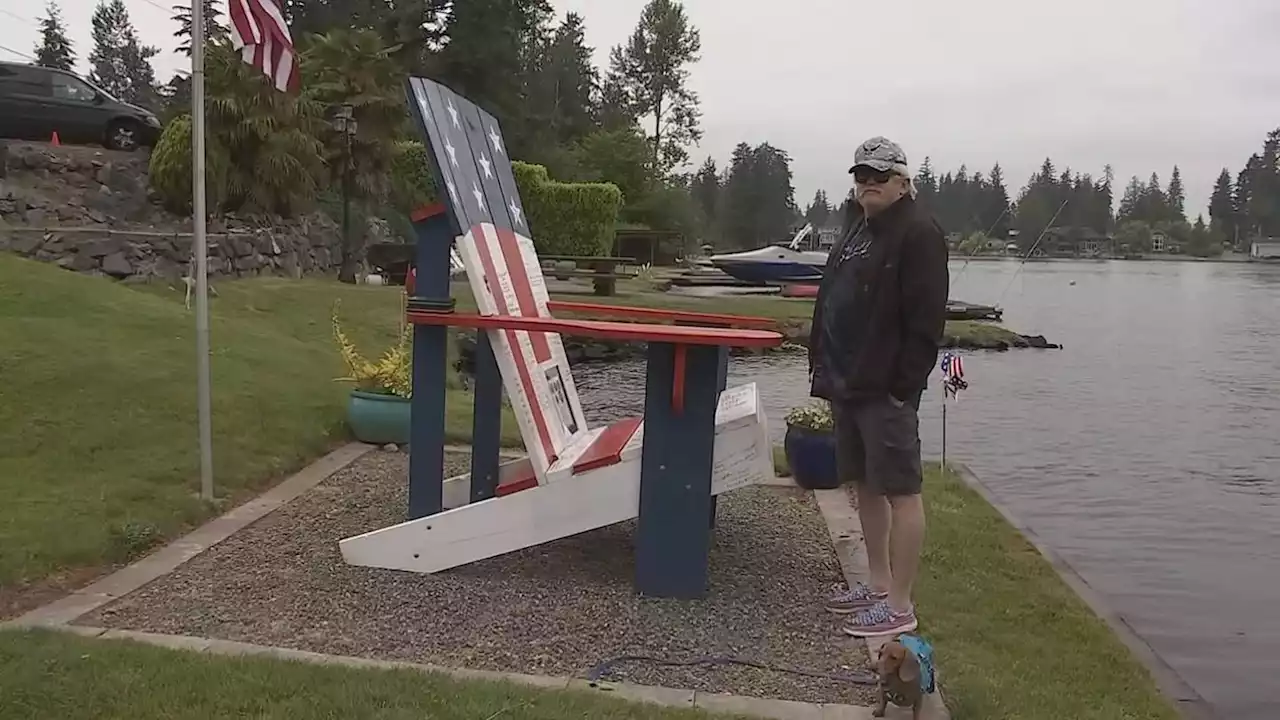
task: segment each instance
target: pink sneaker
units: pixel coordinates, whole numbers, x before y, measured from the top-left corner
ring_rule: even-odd
[[[881,601],[864,611],[856,613],[849,624],[843,630],[848,636],[864,638],[899,634],[917,629],[917,619],[913,609],[903,612],[895,612],[886,602]]]
[[[887,594],[874,590],[866,584],[859,582],[847,591],[840,592],[828,598],[825,607],[831,613],[845,615],[867,610],[887,598]]]

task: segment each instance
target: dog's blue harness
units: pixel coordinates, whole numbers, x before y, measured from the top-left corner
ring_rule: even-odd
[[[920,675],[920,681],[922,693],[927,694],[933,693],[936,689],[933,650],[932,646],[925,640],[916,634],[903,634],[898,639],[906,649],[916,656],[921,670]]]

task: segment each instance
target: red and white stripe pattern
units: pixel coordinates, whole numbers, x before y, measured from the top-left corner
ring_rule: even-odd
[[[233,46],[240,51],[244,62],[262,71],[270,80],[276,89],[283,92],[297,90],[299,83],[299,67],[293,42],[280,7],[275,0],[228,0]]]
[[[502,330],[491,332],[495,357],[537,474],[543,480],[549,468],[559,460],[570,462],[585,450],[591,439],[560,337],[556,334]],[[510,229],[484,223],[472,228],[457,244],[481,314],[529,317],[550,317],[547,305],[549,298],[532,241]],[[549,380],[548,373],[556,375],[558,383]]]

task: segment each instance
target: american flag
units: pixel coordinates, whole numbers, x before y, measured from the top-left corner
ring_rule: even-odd
[[[464,235],[481,223],[490,223],[500,229],[513,231],[527,237],[531,236],[515,182],[501,129],[494,117],[443,85],[425,78],[415,77],[409,79],[408,97],[412,115],[427,139],[438,173],[437,177],[441,190],[440,194],[453,222],[456,235]]]
[[[269,78],[276,89],[282,92],[296,90],[299,84],[299,69],[293,41],[277,0],[228,0],[233,47],[241,52],[244,62],[262,71]]]
[[[949,396],[958,398],[959,391],[967,388],[968,384],[964,377],[963,361],[960,355],[948,352],[942,356],[940,367],[943,377],[944,399]]]

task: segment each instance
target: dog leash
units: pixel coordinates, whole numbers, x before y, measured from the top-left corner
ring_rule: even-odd
[[[730,656],[704,656],[686,660],[676,660],[645,655],[623,655],[599,663],[588,672],[587,679],[591,682],[599,682],[618,665],[630,662],[641,662],[671,667],[705,666],[710,667],[733,665],[749,667],[762,670],[864,686],[874,686],[880,684],[878,675],[868,672],[841,674],[823,672],[782,665],[776,665]]]

